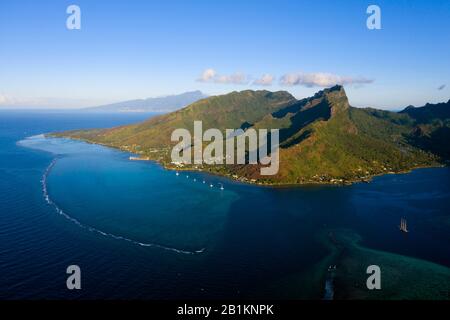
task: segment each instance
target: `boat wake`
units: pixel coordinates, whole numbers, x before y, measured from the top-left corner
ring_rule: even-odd
[[[190,251],[164,246],[159,244],[151,243],[143,243],[126,237],[113,234],[102,231],[93,227],[88,226],[83,224],[79,221],[69,215],[60,208],[50,197],[48,192],[47,183],[47,179],[51,171],[56,163],[58,158],[55,158],[49,165],[46,169],[41,180],[43,193],[45,200],[48,204],[48,205],[53,206],[57,213],[78,226],[91,232],[99,234],[103,236],[111,238],[128,242],[139,246],[146,247],[153,247],[182,254],[199,254],[204,252],[205,248],[198,250],[194,251]]]

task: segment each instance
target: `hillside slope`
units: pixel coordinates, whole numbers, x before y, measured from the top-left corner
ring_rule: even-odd
[[[403,114],[407,114],[415,123],[415,127],[409,138],[410,143],[422,149],[427,150],[437,155],[442,159],[448,161],[450,160],[450,148],[449,144],[450,132],[450,99],[447,103],[427,104],[425,106],[417,108],[409,107],[400,112]]]

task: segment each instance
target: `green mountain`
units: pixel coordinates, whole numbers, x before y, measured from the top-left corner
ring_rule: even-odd
[[[313,97],[297,100],[287,92],[251,91],[233,92],[229,94],[207,98],[196,102],[180,110],[153,118],[141,123],[109,129],[83,130],[59,133],[55,135],[69,137],[106,145],[137,153],[146,158],[159,161],[167,167],[171,168],[170,153],[174,144],[170,140],[172,130],[179,128],[186,128],[192,133],[194,120],[203,120],[203,129],[216,128],[222,130],[240,128],[270,129],[276,128],[280,130],[280,163],[278,175],[261,177],[259,165],[199,165],[186,168],[204,170],[233,177],[241,180],[267,184],[340,183],[367,180],[378,174],[404,172],[415,168],[442,165],[449,159],[449,149],[445,143],[450,136],[450,125],[449,104],[427,105],[420,108],[408,108],[399,113],[368,108],[351,108],[343,86],[336,86],[318,92]]]
[[[442,159],[446,160],[450,160],[450,147],[448,143],[450,135],[450,99],[447,103],[427,104],[423,107],[415,108],[411,106],[400,112],[406,114],[414,120],[415,126],[413,131],[409,138],[411,143],[422,149],[427,150],[437,155]]]
[[[292,104],[297,100],[287,92],[252,91],[248,90],[240,92],[233,92],[226,95],[216,96],[200,100],[184,108],[174,112],[154,117],[141,123],[102,130],[86,130],[67,132],[62,135],[85,140],[95,143],[99,143],[141,152],[145,154],[151,151],[172,147],[170,139],[172,131],[177,128],[185,128],[192,132],[194,121],[202,121],[204,129],[217,128],[221,130],[239,128],[258,122],[266,115]]]

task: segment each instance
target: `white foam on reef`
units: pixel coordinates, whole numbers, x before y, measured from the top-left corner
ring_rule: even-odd
[[[60,208],[58,206],[50,197],[48,192],[47,183],[47,178],[57,161],[56,157],[49,165],[46,169],[41,180],[44,199],[49,205],[54,207],[57,213],[78,226],[91,232],[99,234],[103,236],[108,237],[113,239],[125,241],[139,246],[146,247],[152,247],[170,251],[182,254],[190,254],[190,255],[203,253],[205,251],[205,247],[199,250],[194,251],[190,251],[164,246],[159,244],[151,243],[144,243],[134,240],[128,238],[123,236],[116,235],[102,231],[93,227],[88,226],[83,224],[79,221],[69,215]]]
[[[46,138],[44,134],[37,134],[39,135],[35,135],[23,138],[23,139],[16,142],[17,145],[25,147],[33,147],[33,143],[37,142],[35,141],[40,141]]]
[[[35,135],[25,138],[26,139],[45,139],[45,135],[43,134],[38,134],[36,135]]]

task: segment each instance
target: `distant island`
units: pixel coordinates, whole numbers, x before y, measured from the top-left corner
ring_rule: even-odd
[[[106,105],[86,108],[82,111],[97,112],[171,112],[177,110],[193,103],[208,96],[200,91],[192,91],[190,92],[186,92],[181,94],[143,99],[130,100]]]
[[[271,92],[264,90],[255,91],[249,90],[201,99],[180,110],[151,118],[141,123],[108,129],[78,130],[51,134],[57,137],[66,137],[109,146],[137,154],[142,158],[159,162],[168,169],[199,170],[221,175],[245,182],[268,185],[325,184],[346,184],[369,180],[376,175],[406,172],[416,168],[447,165],[450,158],[450,102],[426,105],[422,107],[408,107],[400,112],[383,111],[371,108],[359,108],[351,107],[343,87],[338,85],[318,92],[312,97],[298,100],[286,91]],[[185,128],[192,132],[194,120],[202,120],[204,129],[213,128],[223,130],[233,128],[263,128],[280,130],[280,168],[278,174],[271,176],[261,176],[258,165],[188,165],[180,167],[171,163],[170,152],[175,143],[170,141],[172,131],[177,128]]]

